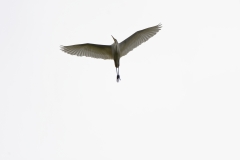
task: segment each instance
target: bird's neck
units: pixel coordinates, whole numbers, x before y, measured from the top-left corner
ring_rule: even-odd
[[[116,46],[117,45],[118,45],[120,44],[116,41],[112,44]]]
[[[115,42],[115,43],[112,44],[112,48],[116,50],[117,50],[118,47],[119,49],[119,44]]]
[[[119,44],[118,43],[114,43],[113,45],[112,43],[112,51],[113,57],[117,58],[116,57],[116,56],[119,57],[120,55],[120,51]]]
[[[116,51],[119,47],[119,43],[113,43],[112,46]]]

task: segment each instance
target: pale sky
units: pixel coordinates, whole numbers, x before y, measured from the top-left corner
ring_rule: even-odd
[[[240,62],[240,0],[203,0],[199,1],[181,0],[151,0],[143,1],[117,0],[87,0],[63,1],[51,0],[34,1],[26,0],[0,0],[0,42],[1,46],[0,65],[0,160],[135,160],[180,160],[206,160],[221,159],[240,160],[240,153]],[[60,50],[59,46],[86,43],[112,45],[111,34],[120,42],[138,30],[160,24],[164,27],[152,38],[122,58],[120,62],[120,69],[121,81],[117,84],[114,62],[110,60],[105,60],[73,56],[65,53]]]

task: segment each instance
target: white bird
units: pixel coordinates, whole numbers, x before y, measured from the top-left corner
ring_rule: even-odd
[[[117,82],[119,82],[120,78],[119,72],[120,60],[121,57],[124,56],[135,48],[155,35],[161,28],[161,24],[158,25],[141,30],[140,30],[136,32],[126,39],[120,43],[112,36],[114,43],[111,45],[103,45],[86,43],[84,44],[80,44],[68,46],[60,46],[62,51],[72,55],[83,56],[95,58],[108,59],[113,59],[115,64],[117,76]]]

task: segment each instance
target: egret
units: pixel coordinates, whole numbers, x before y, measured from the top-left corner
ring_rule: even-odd
[[[111,45],[103,45],[86,43],[84,44],[79,44],[67,46],[60,46],[62,51],[72,55],[83,56],[95,58],[106,59],[113,59],[115,64],[117,76],[117,82],[122,79],[120,79],[119,70],[120,62],[120,58],[124,56],[138,46],[145,42],[156,34],[161,28],[161,24],[158,24],[158,25],[141,30],[140,30],[136,32],[120,43],[112,36],[114,43]]]

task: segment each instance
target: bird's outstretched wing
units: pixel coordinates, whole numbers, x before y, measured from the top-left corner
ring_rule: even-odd
[[[83,56],[95,58],[106,59],[113,59],[112,56],[111,50],[111,46],[109,45],[105,45],[91,44],[88,43],[84,44],[80,44],[68,46],[60,46],[62,51],[66,52],[67,53],[72,55]]]
[[[120,43],[121,55],[121,57],[126,55],[129,52],[135,48],[140,45],[144,42],[145,42],[156,34],[161,28],[161,24],[158,25],[141,30],[136,32],[126,39]]]

